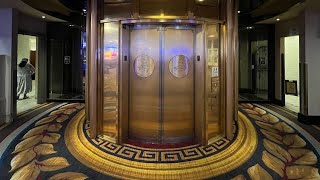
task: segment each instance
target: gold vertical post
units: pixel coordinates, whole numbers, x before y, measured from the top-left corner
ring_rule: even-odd
[[[87,71],[87,76],[86,76],[88,84],[87,85],[86,99],[87,105],[87,111],[88,115],[87,117],[90,122],[90,137],[94,139],[97,135],[97,80],[98,70],[97,63],[97,59],[98,55],[97,51],[98,45],[98,38],[97,34],[98,30],[98,1],[96,0],[90,0],[88,1],[87,28],[88,32],[87,33],[87,41],[88,47],[87,45],[88,51],[87,58]]]
[[[234,83],[235,87],[234,89],[235,93],[234,98],[234,117],[237,122],[238,118],[238,108],[239,90],[239,77],[238,79],[239,73],[239,47],[238,28],[238,5],[239,1],[235,0],[234,0],[233,13],[234,24],[233,37],[234,43],[233,41],[233,46],[234,54],[233,52],[234,64]]]
[[[228,139],[231,139],[233,134],[233,121],[237,119],[237,110],[238,100],[237,102],[238,97],[236,97],[238,94],[238,82],[236,73],[238,72],[237,68],[238,62],[237,64],[238,58],[237,60],[238,54],[238,30],[237,25],[238,27],[237,16],[237,5],[236,0],[227,0],[226,5],[226,25],[227,29],[226,48],[226,77],[226,135]]]
[[[97,18],[98,18],[97,29],[97,45],[98,43],[97,50],[97,88],[98,86],[97,93],[97,105],[98,103],[97,110],[97,129],[97,133],[98,135],[102,133],[103,129],[104,111],[104,68],[103,53],[104,35],[103,37],[104,29],[103,31],[104,26],[100,22],[101,19],[103,19],[104,11],[104,0],[97,0],[98,2],[97,9],[98,13]]]
[[[89,105],[90,107],[89,100],[89,88],[90,84],[89,77],[89,60],[88,60],[90,56],[89,43],[87,43],[87,47],[86,51],[87,61],[85,81],[85,103],[86,119],[89,119]],[[86,34],[87,34],[86,38],[86,42],[89,42],[90,40],[89,36],[90,32],[90,18],[89,14],[91,13],[90,6],[89,7],[90,2],[88,0],[87,3],[87,13],[88,15],[86,17]]]

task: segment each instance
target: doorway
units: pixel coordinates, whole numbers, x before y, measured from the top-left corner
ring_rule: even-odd
[[[300,83],[299,78],[299,35],[295,36],[285,37],[281,39],[281,40],[284,45],[283,52],[284,50],[283,56],[284,54],[284,78],[285,82],[284,83],[285,107],[288,109],[297,113],[300,111],[300,102],[299,87]]]
[[[187,26],[145,26],[132,26],[130,32],[130,44],[129,103],[129,139],[163,144],[168,143],[189,142],[194,140],[194,95],[195,91],[194,86],[194,55],[194,28]]]
[[[17,55],[18,59],[17,60],[17,114],[21,114],[29,110],[34,108],[38,105],[37,102],[37,90],[38,83],[35,77],[35,73],[36,73],[38,68],[38,64],[37,59],[38,61],[37,53],[38,55],[37,43],[38,39],[36,36],[32,36],[28,35],[18,34],[18,50]]]
[[[274,78],[274,73],[269,73],[274,71],[274,59],[272,53],[274,50],[274,31],[273,26],[265,25],[256,25],[247,27],[239,28],[239,94],[239,100],[243,102],[269,102],[274,95],[274,82],[272,81]]]
[[[253,76],[252,74],[253,80],[253,89],[255,93],[257,98],[263,100],[267,100],[268,98],[268,63],[269,65],[268,58],[268,42],[267,40],[263,40],[261,41],[257,41],[251,42],[252,62],[254,68],[253,69]]]

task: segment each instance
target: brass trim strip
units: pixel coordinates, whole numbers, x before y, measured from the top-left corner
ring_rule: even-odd
[[[176,23],[185,24],[202,24],[206,23],[217,24],[222,24],[226,23],[224,21],[208,19],[206,18],[202,18],[188,19],[188,17],[171,16],[169,17],[163,16],[165,17],[151,16],[144,16],[146,17],[141,17],[138,19],[123,19],[119,18],[111,19],[105,19],[100,21],[100,23],[104,23],[121,21],[121,24],[125,24],[142,23],[171,23],[178,24]]]
[[[159,45],[160,49],[159,54],[160,52],[159,58],[160,56],[159,63],[159,69],[160,67],[159,73],[160,87],[159,85],[160,111],[160,115],[159,113],[160,119],[159,117],[160,123],[159,135],[158,139],[159,143],[163,143],[164,127],[164,115],[163,117],[164,111],[164,76],[165,62],[164,55],[165,41],[164,40],[165,34],[164,30],[165,31],[164,27],[160,26],[158,30],[160,34]]]

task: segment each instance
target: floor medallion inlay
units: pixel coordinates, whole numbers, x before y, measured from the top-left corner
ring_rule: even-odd
[[[117,145],[99,138],[92,141],[89,137],[88,123],[85,119],[84,109],[74,117],[67,127],[65,134],[65,141],[68,148],[72,155],[82,163],[91,168],[104,174],[120,178],[137,179],[195,179],[208,178],[213,176],[217,176],[237,168],[247,161],[251,157],[255,150],[257,145],[257,137],[255,129],[249,120],[241,113],[239,113],[238,130],[234,140],[231,142],[225,138],[209,146],[205,146],[195,145],[181,148],[156,150],[129,145]]]

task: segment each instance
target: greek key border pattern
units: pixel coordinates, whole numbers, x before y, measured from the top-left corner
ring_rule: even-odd
[[[86,139],[93,144],[102,151],[115,156],[133,161],[149,163],[179,163],[187,161],[191,161],[200,159],[208,157],[216,154],[220,152],[229,146],[235,139],[238,132],[238,127],[236,123],[234,124],[235,128],[234,135],[231,141],[225,138],[219,140],[210,145],[206,146],[196,145],[178,148],[172,149],[173,150],[167,149],[148,149],[140,148],[136,146],[130,146],[125,144],[121,145],[115,144],[99,137],[93,140],[89,136],[89,130],[90,126],[88,121],[86,120],[83,126],[83,129],[85,133]]]

